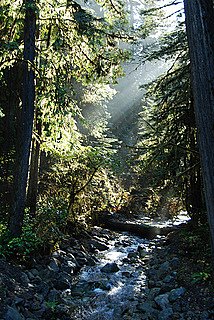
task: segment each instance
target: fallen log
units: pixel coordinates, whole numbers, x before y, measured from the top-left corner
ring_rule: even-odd
[[[175,227],[160,227],[143,224],[136,223],[132,222],[119,221],[112,218],[111,216],[106,214],[107,215],[102,215],[98,217],[97,218],[95,224],[95,225],[114,231],[125,231],[144,238],[151,239],[155,238],[158,235],[166,235],[171,232],[177,230],[177,228]]]

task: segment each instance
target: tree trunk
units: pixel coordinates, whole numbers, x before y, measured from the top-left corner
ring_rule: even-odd
[[[184,0],[184,4],[186,17],[186,26],[190,53],[192,77],[192,82],[196,123],[198,132],[199,148],[201,160],[203,177],[205,189],[205,196],[208,219],[210,229],[211,239],[212,256],[214,262],[214,17],[213,0]]]
[[[36,111],[35,122],[35,130],[38,137],[34,138],[33,138],[31,151],[30,164],[30,169],[28,185],[27,196],[27,207],[29,207],[30,211],[31,214],[35,214],[36,210],[37,199],[38,187],[39,172],[40,160],[40,142],[39,140],[41,136],[42,126],[41,122],[38,118],[38,110]]]
[[[35,78],[33,65],[35,57],[35,37],[36,23],[35,4],[35,0],[25,0],[25,14],[24,37],[24,51],[23,74],[23,82],[22,105],[20,128],[17,146],[16,167],[14,174],[14,196],[12,202],[10,219],[9,224],[9,230],[12,236],[17,236],[21,235],[24,216],[24,212],[26,191],[28,172],[30,148],[31,143],[34,113],[35,88],[35,84],[34,82]]]

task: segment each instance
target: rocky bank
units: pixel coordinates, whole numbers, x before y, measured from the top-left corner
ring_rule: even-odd
[[[4,259],[0,259],[0,319],[12,320],[58,319],[62,320],[85,319],[90,320],[152,319],[156,320],[179,319],[205,320],[214,319],[214,298],[213,289],[210,282],[193,282],[191,276],[191,266],[187,252],[179,249],[179,231],[175,232],[167,236],[158,236],[152,240],[148,240],[125,233],[113,232],[96,226],[90,234],[86,232],[81,240],[69,237],[57,248],[55,248],[50,256],[40,257],[33,260],[26,266],[12,264]]]

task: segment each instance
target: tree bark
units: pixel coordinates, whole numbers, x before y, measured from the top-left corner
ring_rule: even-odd
[[[23,82],[22,105],[20,128],[17,144],[16,167],[14,175],[14,194],[12,202],[10,219],[9,224],[9,230],[11,235],[15,237],[21,235],[24,216],[25,201],[28,172],[30,148],[31,143],[34,113],[35,89],[34,61],[35,57],[35,39],[36,23],[35,0],[24,0],[25,8],[24,42],[24,51],[23,74]]]
[[[213,0],[184,0],[184,4],[186,17],[186,25],[191,62],[192,82],[194,101],[194,105],[196,120],[196,124],[198,132],[199,148],[201,160],[203,180],[204,180],[206,205],[211,238],[211,245],[213,261],[214,263],[214,17]]]
[[[38,137],[34,138],[33,138],[31,150],[30,164],[30,168],[28,184],[27,195],[27,202],[26,204],[28,208],[29,206],[30,212],[31,214],[35,215],[36,211],[37,198],[38,190],[39,170],[40,164],[40,142],[39,140],[41,136],[42,129],[42,125],[41,121],[38,116],[39,116],[39,112],[37,109],[35,119],[35,130],[37,135],[38,133]]]
[[[179,229],[176,227],[161,227],[143,224],[141,222],[141,224],[133,222],[120,221],[115,218],[110,214],[106,212],[99,212],[96,216],[94,221],[94,225],[109,229],[115,231],[125,231],[147,239],[153,239],[158,235],[166,235],[171,232],[175,231]]]

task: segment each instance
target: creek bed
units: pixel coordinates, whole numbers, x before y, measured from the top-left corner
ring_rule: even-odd
[[[76,307],[73,315],[73,319],[85,319],[92,320],[100,319],[104,320],[134,319],[138,319],[138,306],[141,302],[147,289],[146,266],[153,248],[162,237],[158,237],[152,240],[148,240],[144,239],[124,233],[111,232],[100,228],[95,228],[94,233],[99,236],[99,240],[108,245],[109,249],[101,252],[97,252],[96,257],[98,261],[96,265],[91,267],[84,267],[73,285],[71,289],[70,296],[67,291],[67,299]]]

